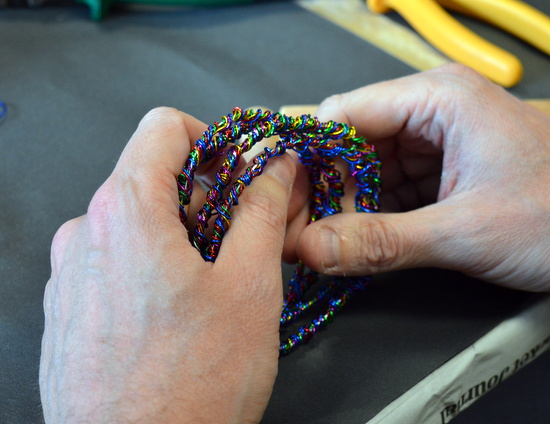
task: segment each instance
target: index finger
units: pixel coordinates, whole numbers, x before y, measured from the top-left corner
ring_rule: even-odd
[[[472,93],[480,94],[480,87],[488,84],[485,79],[467,67],[455,64],[451,64],[428,71],[385,82],[369,85],[347,93],[330,97],[321,104],[317,112],[319,119],[324,121],[329,119],[346,123],[355,127],[360,135],[375,143],[381,157],[389,155],[395,144],[408,145],[415,143],[413,149],[418,150],[420,145],[427,149],[441,150],[445,129],[452,125],[455,114],[460,112],[461,102],[472,102]]]

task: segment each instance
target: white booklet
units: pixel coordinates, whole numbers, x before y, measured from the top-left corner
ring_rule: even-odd
[[[531,306],[515,316],[503,322],[463,351],[448,361],[382,410],[367,424],[447,424],[462,411],[482,396],[538,357],[550,347],[550,295],[541,295]]]

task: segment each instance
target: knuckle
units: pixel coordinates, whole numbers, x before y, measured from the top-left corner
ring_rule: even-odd
[[[78,226],[81,221],[82,217],[76,218],[66,222],[57,230],[52,240],[50,258],[52,270],[52,275],[57,273],[61,267],[66,255],[71,253],[71,245],[74,241]]]
[[[353,109],[352,105],[356,98],[356,91],[342,94],[336,94],[326,98],[320,104],[315,115],[322,120],[332,120],[337,122],[350,123],[346,110]]]
[[[359,260],[363,262],[372,272],[378,272],[394,268],[398,260],[401,256],[401,250],[398,236],[395,230],[389,223],[379,220],[367,222],[360,230],[356,232],[356,250],[359,254]]]
[[[115,183],[111,177],[107,182],[102,185],[94,195],[90,203],[86,216],[86,221],[87,233],[90,237],[90,241],[93,246],[100,244],[109,237],[112,231],[116,229],[115,223],[118,216],[122,214],[121,209],[123,208],[121,196],[116,194],[123,192],[113,187],[113,185],[120,185],[121,182]]]
[[[321,108],[331,107],[335,107],[340,106],[344,98],[344,94],[335,94],[326,98],[320,103],[319,107]]]
[[[444,88],[448,90],[452,90],[455,97],[459,97],[463,101],[472,101],[472,93],[476,93],[477,95],[487,89],[491,85],[485,77],[475,70],[462,64],[456,63],[449,63],[431,71],[439,75],[438,81],[444,83]]]
[[[140,137],[147,138],[154,134],[157,137],[167,136],[171,134],[185,134],[187,126],[186,121],[186,114],[174,108],[164,107],[158,107],[151,110],[144,116],[139,125],[140,130],[138,133]]]
[[[469,79],[485,79],[478,72],[471,68],[465,65],[458,63],[453,62],[445,64],[440,67],[433,70],[433,72],[454,77]]]
[[[162,106],[151,109],[143,118],[142,122],[147,123],[152,122],[156,123],[159,121],[169,124],[170,123],[177,126],[185,126],[185,119],[184,121],[185,114],[178,110],[174,108],[166,107]]]
[[[52,245],[52,251],[55,252],[60,250],[64,250],[64,249],[68,242],[72,238],[74,231],[74,226],[77,220],[75,219],[63,223],[60,228],[56,232],[53,238]]]
[[[112,213],[116,208],[117,202],[118,204],[118,199],[114,192],[110,186],[110,181],[108,181],[100,187],[94,195],[92,199],[88,208],[88,217],[93,218],[97,217],[100,218],[104,218]]]

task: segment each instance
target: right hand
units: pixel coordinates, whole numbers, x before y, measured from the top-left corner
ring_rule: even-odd
[[[336,275],[360,275],[417,267],[437,267],[461,271],[472,276],[508,287],[533,291],[550,291],[550,118],[522,102],[468,68],[460,65],[448,65],[438,69],[366,87],[324,100],[317,113],[321,121],[332,120],[351,124],[376,147],[384,164],[382,173],[384,214],[345,213],[325,218],[305,227],[303,220],[292,223],[286,253],[296,248],[299,257],[309,266],[319,272]]]

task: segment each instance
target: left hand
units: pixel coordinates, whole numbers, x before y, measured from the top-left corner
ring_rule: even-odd
[[[86,215],[64,224],[56,234],[52,247],[52,274],[44,293],[45,323],[40,372],[41,397],[47,423],[124,423],[131,422],[164,423],[259,423],[269,398],[277,372],[279,339],[279,321],[282,303],[281,257],[288,203],[295,171],[294,163],[286,156],[274,158],[265,171],[243,194],[216,262],[205,262],[188,240],[188,234],[178,217],[178,196],[175,178],[181,171],[192,142],[200,137],[206,125],[176,110],[162,108],[152,111],[145,117],[123,153],[113,173],[95,194]],[[201,196],[197,187],[193,198]]]

